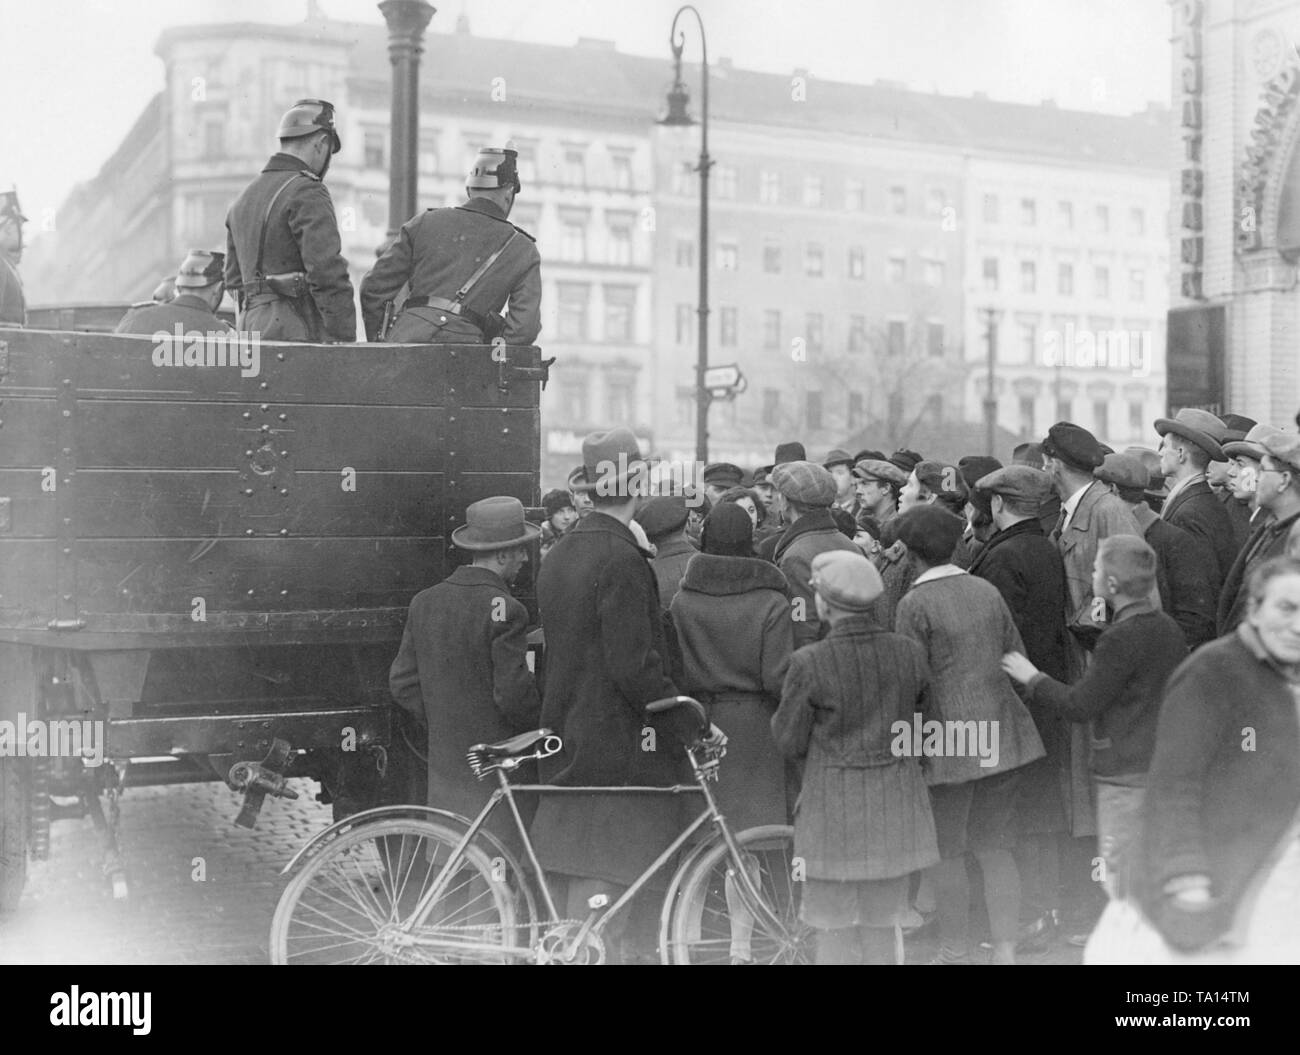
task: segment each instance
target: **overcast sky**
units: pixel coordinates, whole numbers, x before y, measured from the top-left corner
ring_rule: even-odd
[[[877,79],[897,80],[919,90],[958,94],[985,91],[993,98],[1034,103],[1051,97],[1062,107],[1132,114],[1151,101],[1169,102],[1171,15],[1167,0],[698,0],[713,57],[729,56],[737,66],[785,73],[804,66],[816,77],[867,83]],[[308,0],[0,0],[5,46],[0,66],[0,97],[6,104],[0,127],[0,189],[17,183],[25,213],[35,220],[60,204],[75,183],[93,176],[162,84],[163,66],[152,50],[161,28],[178,23],[241,21],[299,22],[307,12]],[[445,0],[434,17],[430,31],[450,31],[463,11],[474,35],[570,45],[581,35],[613,40],[620,51],[668,57],[667,35],[677,0]],[[331,18],[383,23],[374,0],[318,0]],[[698,56],[693,27],[688,32],[687,56]],[[39,236],[39,222],[28,225],[29,241]]]

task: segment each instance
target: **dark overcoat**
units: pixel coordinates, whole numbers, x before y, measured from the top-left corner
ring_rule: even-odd
[[[151,335],[160,331],[172,335],[177,324],[185,331],[228,333],[234,330],[227,322],[213,313],[202,299],[194,295],[181,293],[170,302],[163,304],[153,302],[131,307],[118,324],[114,332],[120,334]]]
[[[1161,514],[1162,518],[1205,542],[1212,555],[1212,585],[1216,595],[1220,590],[1225,578],[1236,557],[1235,533],[1229,513],[1205,480],[1201,479],[1187,486],[1165,502]]]
[[[1255,529],[1228,572],[1218,599],[1216,625],[1220,635],[1235,629],[1245,615],[1248,595],[1246,584],[1253,568],[1271,557],[1285,553],[1286,541],[1291,528],[1300,518],[1300,512],[1280,521],[1269,518]]]
[[[716,789],[716,798],[733,831],[766,824],[788,823],[785,763],[773,740],[771,725],[794,644],[788,585],[781,571],[762,559],[696,554],[670,607],[683,660],[681,689],[707,703],[711,719],[729,738]]]
[[[259,332],[263,340],[312,341],[355,341],[356,318],[352,286],[342,248],[336,216],[330,194],[322,180],[306,168],[302,160],[286,153],[275,153],[259,175],[242,192],[227,213],[226,286],[238,300],[244,292],[240,329]],[[293,302],[268,292],[253,292],[259,241],[267,207],[271,205],[262,264],[263,276],[303,272],[307,275],[308,296]],[[283,185],[293,179],[276,198]]]
[[[817,617],[811,583],[811,562],[818,553],[842,550],[861,555],[861,550],[837,529],[828,509],[815,509],[801,517],[787,528],[774,549],[773,558],[789,584],[793,601],[794,637],[796,648],[819,639],[824,630]]]
[[[630,530],[620,521],[595,509],[554,545],[538,572],[537,593],[547,650],[541,724],[563,736],[564,750],[540,766],[544,782],[567,786],[670,785],[690,779],[682,748],[692,728],[678,709],[648,720],[644,706],[654,700],[679,694],[670,676],[655,576]],[[539,857],[546,870],[627,885],[680,833],[683,814],[678,796],[597,794],[542,796],[532,830]]]
[[[21,326],[25,325],[25,297],[21,277],[15,265],[4,255],[0,252],[0,323]]]
[[[456,293],[496,251],[510,244],[462,300],[463,305],[479,315],[497,314],[508,304],[501,336],[507,345],[531,345],[541,331],[540,308],[541,293],[540,256],[532,236],[509,222],[503,210],[488,198],[474,197],[461,206],[429,209],[410,219],[360,283],[360,301],[367,340],[376,340],[386,302],[394,300],[403,285],[409,285],[411,295],[456,300]],[[467,319],[426,305],[408,307],[399,315],[387,340],[410,343],[486,343],[480,330]]]
[[[795,857],[805,860],[809,878],[844,881],[884,879],[901,876],[939,862],[931,804],[919,758],[906,751],[894,751],[896,721],[912,726],[914,714],[929,715],[928,672],[923,650],[916,642],[883,629],[870,614],[845,617],[833,625],[824,639],[794,652],[771,727],[778,746],[789,758],[804,761],[804,778],[795,817]]]
[[[466,750],[474,744],[495,742],[538,727],[541,704],[526,658],[527,611],[496,573],[483,567],[461,566],[444,581],[417,594],[412,601],[399,652],[390,669],[390,690],[396,702],[427,728],[428,805],[474,818],[496,787],[496,781],[477,781],[466,762]],[[508,811],[498,808],[488,822],[495,832],[513,844],[518,837]]]
[[[1157,584],[1162,606],[1181,628],[1189,650],[1215,638],[1215,608],[1217,596],[1212,583],[1213,560],[1204,541],[1156,515],[1144,503],[1135,507],[1134,514],[1157,558]]]
[[[656,579],[661,605],[667,611],[680,587],[688,565],[692,558],[699,552],[698,548],[684,537],[656,546],[656,554],[651,563]]]

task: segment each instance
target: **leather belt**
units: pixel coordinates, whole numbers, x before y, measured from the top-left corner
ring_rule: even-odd
[[[415,307],[428,307],[461,317],[483,332],[487,330],[486,320],[481,314],[470,309],[459,302],[436,296],[411,296],[404,302],[403,309]]]

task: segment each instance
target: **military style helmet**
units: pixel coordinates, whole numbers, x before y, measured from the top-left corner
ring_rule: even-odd
[[[480,149],[467,180],[467,189],[495,189],[512,186],[517,194],[521,189],[516,161],[519,153],[514,149],[486,147]]]
[[[223,279],[225,255],[223,252],[191,249],[179,268],[175,284],[178,289],[187,288],[203,288]]]
[[[29,219],[22,214],[17,195],[16,189],[0,193],[0,220],[13,219],[20,223],[25,222]]]
[[[334,106],[329,102],[317,99],[299,99],[283,116],[278,127],[277,138],[281,139],[302,137],[320,131],[329,131],[333,143],[331,153],[338,153],[341,148],[341,141],[335,126]]]

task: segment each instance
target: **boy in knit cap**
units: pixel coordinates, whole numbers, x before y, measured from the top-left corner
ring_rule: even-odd
[[[915,713],[928,711],[928,675],[921,647],[881,626],[870,612],[882,589],[881,576],[864,556],[843,550],[816,554],[811,565],[818,619],[831,626],[826,638],[794,652],[783,685],[781,703],[771,722],[777,745],[789,759],[804,761],[804,775],[795,821],[795,856],[807,863],[800,918],[818,930],[817,963],[902,963],[901,923],[906,912],[909,875],[938,861],[933,818],[919,757],[892,751],[896,723],[910,724]]]

